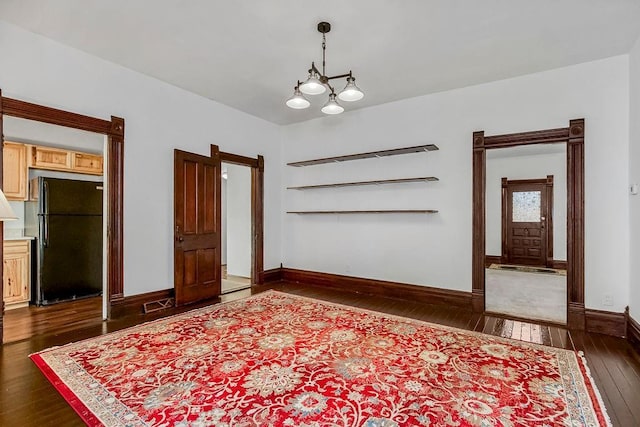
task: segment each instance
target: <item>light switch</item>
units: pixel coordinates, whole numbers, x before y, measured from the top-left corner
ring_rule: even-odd
[[[630,193],[633,195],[637,195],[638,193],[638,184],[636,183],[632,184],[631,183],[630,189]]]

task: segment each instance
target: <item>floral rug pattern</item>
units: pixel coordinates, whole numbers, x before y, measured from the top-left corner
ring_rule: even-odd
[[[409,426],[579,426],[611,425],[583,359],[575,352],[505,339],[272,291],[245,299],[212,306],[31,355],[31,358],[88,425],[125,426],[355,426],[378,427]]]

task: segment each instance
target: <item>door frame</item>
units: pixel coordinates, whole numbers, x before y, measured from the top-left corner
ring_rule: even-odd
[[[4,115],[36,121],[107,135],[107,148],[104,154],[107,161],[107,166],[104,177],[107,182],[108,199],[107,224],[106,263],[107,283],[107,317],[110,318],[112,305],[124,300],[123,263],[123,217],[124,207],[123,202],[124,180],[124,148],[125,122],[124,118],[112,116],[110,120],[106,120],[10,98],[4,97],[0,88],[0,143],[4,140],[2,129]],[[4,301],[0,313],[0,343],[3,337],[3,327]],[[0,150],[0,185],[2,180],[2,150]],[[3,227],[0,227],[0,238],[4,239]],[[2,263],[0,263],[0,278],[3,278]],[[0,260],[2,257],[2,245],[0,245]]]
[[[499,148],[548,143],[565,143],[567,151],[567,301],[567,324],[570,329],[585,330],[584,283],[584,153],[585,119],[570,120],[569,127],[491,136],[485,136],[483,131],[474,132],[472,142],[473,163],[472,220],[472,307],[475,312],[485,313],[485,269],[486,235],[486,150]]]
[[[510,180],[506,177],[502,177],[501,181],[502,187],[502,210],[501,233],[502,238],[501,263],[509,263],[509,250],[508,228],[510,207],[508,198],[508,190],[510,185],[525,185],[532,184],[545,186],[543,198],[547,201],[544,205],[544,211],[541,211],[541,215],[545,218],[545,230],[544,234],[545,244],[545,267],[553,268],[553,189],[554,179],[553,175],[547,175],[547,178],[537,179],[530,179]]]
[[[221,163],[229,163],[238,165],[251,167],[251,224],[252,230],[251,234],[252,238],[251,253],[252,260],[251,271],[251,282],[252,286],[261,285],[264,283],[264,252],[263,248],[264,236],[264,158],[261,154],[254,158],[239,155],[220,151],[220,157]],[[217,206],[220,211],[222,206]]]

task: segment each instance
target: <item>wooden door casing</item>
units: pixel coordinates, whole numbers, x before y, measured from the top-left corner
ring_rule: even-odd
[[[174,248],[174,278],[176,305],[183,305],[207,299],[219,298],[221,290],[220,260],[221,255],[220,210],[221,184],[220,161],[219,152],[215,146],[211,157],[175,150],[174,164],[174,219],[175,223]]]
[[[231,153],[223,152],[219,152],[220,156],[221,162],[250,167],[251,169],[251,211],[252,243],[251,256],[252,260],[251,277],[251,284],[260,285],[264,283],[263,237],[264,227],[264,156],[258,155],[256,159]]]
[[[124,303],[124,235],[123,231],[124,223],[124,161],[125,119],[111,115],[110,120],[106,120],[2,96],[0,88],[0,131],[3,129],[3,116],[8,116],[30,120],[107,135],[107,148],[105,155],[108,159],[105,180],[108,184],[106,220],[107,226],[106,264],[107,298],[107,314],[110,319],[112,306]],[[4,303],[0,315],[0,342],[3,337],[3,321]],[[2,165],[2,153],[0,149],[0,165]],[[4,235],[0,226],[0,239]],[[0,143],[3,139],[2,132],[0,132]]]

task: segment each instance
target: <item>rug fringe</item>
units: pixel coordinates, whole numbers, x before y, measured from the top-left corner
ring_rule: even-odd
[[[612,427],[613,425],[607,411],[607,409],[604,404],[601,394],[595,383],[595,381],[591,374],[584,352],[581,350],[576,352],[578,356],[585,371],[585,375],[589,381],[599,404],[604,418],[606,422],[608,427]]]
[[[65,346],[66,345],[75,343],[73,341],[63,345],[48,347],[45,349],[35,352],[28,354],[29,359],[30,358],[35,355],[37,355],[46,351],[58,349]]]

